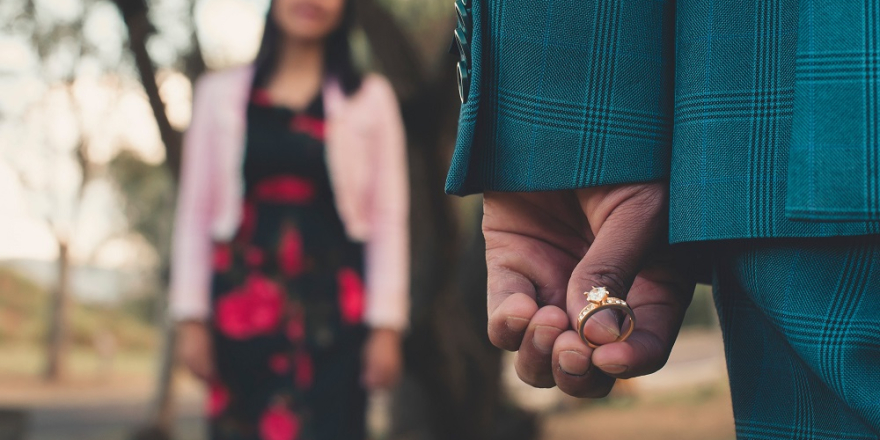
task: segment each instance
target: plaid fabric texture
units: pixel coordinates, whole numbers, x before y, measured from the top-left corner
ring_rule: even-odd
[[[468,100],[462,104],[460,111],[459,126],[456,143],[456,147],[453,153],[452,162],[459,165],[449,170],[448,180],[459,182],[471,182],[478,178],[476,173],[468,171],[475,166],[471,164],[471,150],[474,145],[476,123],[473,123],[477,117],[481,98],[481,80],[483,63],[479,61],[483,57],[482,53],[484,20],[481,1],[472,0],[471,13],[473,29],[470,35],[471,55],[470,72],[470,86],[468,92]]]
[[[484,190],[531,191],[574,188],[669,178],[670,186],[670,242],[773,237],[818,237],[880,233],[880,120],[880,0],[762,0],[748,1],[734,0],[481,0],[481,28],[475,29],[473,69],[481,74],[472,79],[472,99],[462,110],[459,140],[447,183],[447,192],[463,195]]]
[[[880,232],[877,221],[838,222],[815,215],[840,203],[853,204],[864,203],[866,157],[879,151],[877,143],[863,142],[863,136],[879,126],[866,124],[863,116],[856,122],[850,121],[852,114],[863,111],[866,94],[878,95],[863,75],[860,83],[845,67],[824,63],[821,71],[850,77],[840,85],[859,90],[861,94],[843,93],[841,87],[820,87],[804,98],[807,78],[796,67],[800,48],[811,44],[802,42],[804,35],[819,34],[851,49],[864,59],[865,26],[852,27],[848,17],[858,15],[864,23],[865,0],[843,0],[827,3],[819,15],[807,0],[771,0],[682,0],[677,5],[675,115],[670,184],[670,238],[671,242],[739,238],[784,237],[813,237],[872,234]],[[807,130],[829,136],[846,131],[851,154],[843,155],[838,147],[820,150],[814,146],[827,146],[814,137],[813,147],[801,142],[802,135],[793,132],[793,119],[799,128],[807,121]],[[797,219],[822,221],[798,221],[786,216],[786,201],[809,199],[813,207],[803,206]],[[837,32],[853,34],[850,39],[837,39]],[[815,105],[818,98],[835,105]],[[826,191],[830,185],[848,191]],[[820,188],[824,191],[805,195],[811,189]],[[873,170],[874,179],[880,178],[880,172]],[[855,34],[863,38],[857,46]],[[865,217],[850,220],[870,220]]]
[[[880,220],[880,109],[880,2],[873,0],[845,1],[843,9],[838,1],[801,0],[795,74],[793,139],[791,149],[791,167],[789,172],[788,213],[792,217],[813,220]]]
[[[788,439],[809,440],[864,440],[880,438],[880,312],[880,299],[880,239],[796,239],[753,241],[730,244],[717,257],[714,281],[714,292],[724,335],[738,440],[774,440]]]
[[[473,74],[471,93],[478,89],[479,103],[472,96],[462,109],[459,141],[447,185],[447,191],[461,195],[489,189],[516,191],[556,189],[658,179],[667,177],[671,134],[673,3],[661,0],[616,0],[595,2],[580,0],[479,0],[474,8],[483,9],[482,27],[475,26],[472,45],[474,70],[482,77]]]

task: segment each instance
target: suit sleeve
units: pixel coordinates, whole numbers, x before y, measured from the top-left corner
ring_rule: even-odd
[[[491,5],[473,1],[473,27],[471,31],[470,91],[461,113],[458,139],[447,183],[448,193],[463,195],[485,191],[538,191],[580,188],[668,179],[671,153],[674,75],[674,2],[669,0],[561,0],[553,1],[511,0]]]
[[[170,297],[169,309],[172,319],[179,320],[195,319],[200,321],[210,316],[209,308],[212,249],[211,228],[212,198],[211,170],[210,166],[212,137],[210,116],[211,108],[209,86],[204,78],[196,83],[194,94],[192,122],[184,137],[182,155],[182,166],[173,234],[171,264]]]

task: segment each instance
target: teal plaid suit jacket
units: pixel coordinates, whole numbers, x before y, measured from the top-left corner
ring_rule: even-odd
[[[670,242],[765,237],[821,237],[880,233],[880,30],[880,2],[873,0],[662,0],[471,0],[470,85],[461,113],[458,140],[447,182],[447,192],[462,195],[489,190],[510,191],[538,191],[668,179],[670,186]]]

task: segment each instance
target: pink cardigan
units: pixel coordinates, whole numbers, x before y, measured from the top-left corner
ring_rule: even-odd
[[[348,98],[336,83],[328,81],[323,90],[326,121],[326,156],[338,210],[350,238],[365,243],[365,281],[367,292],[365,320],[370,327],[403,330],[408,326],[409,304],[409,200],[404,131],[395,95],[389,83],[382,76],[366,76],[360,91]],[[243,192],[242,167],[246,128],[246,109],[250,96],[253,68],[249,66],[206,75],[195,85],[192,123],[184,138],[183,160],[173,240],[170,292],[170,312],[173,319],[205,319],[210,316],[209,302],[212,266],[212,242],[230,240],[240,224]]]

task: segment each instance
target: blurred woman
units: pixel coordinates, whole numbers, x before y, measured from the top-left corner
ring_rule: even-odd
[[[183,361],[195,374],[209,383],[210,438],[220,440],[365,439],[365,390],[392,386],[401,372],[401,333],[408,324],[409,247],[408,236],[408,191],[403,129],[395,96],[386,79],[373,75],[361,77],[353,65],[347,36],[352,22],[351,0],[274,0],[271,5],[259,53],[254,65],[204,76],[195,87],[192,125],[185,136],[180,194],[175,229],[171,291],[171,314],[178,323],[178,350]]]

